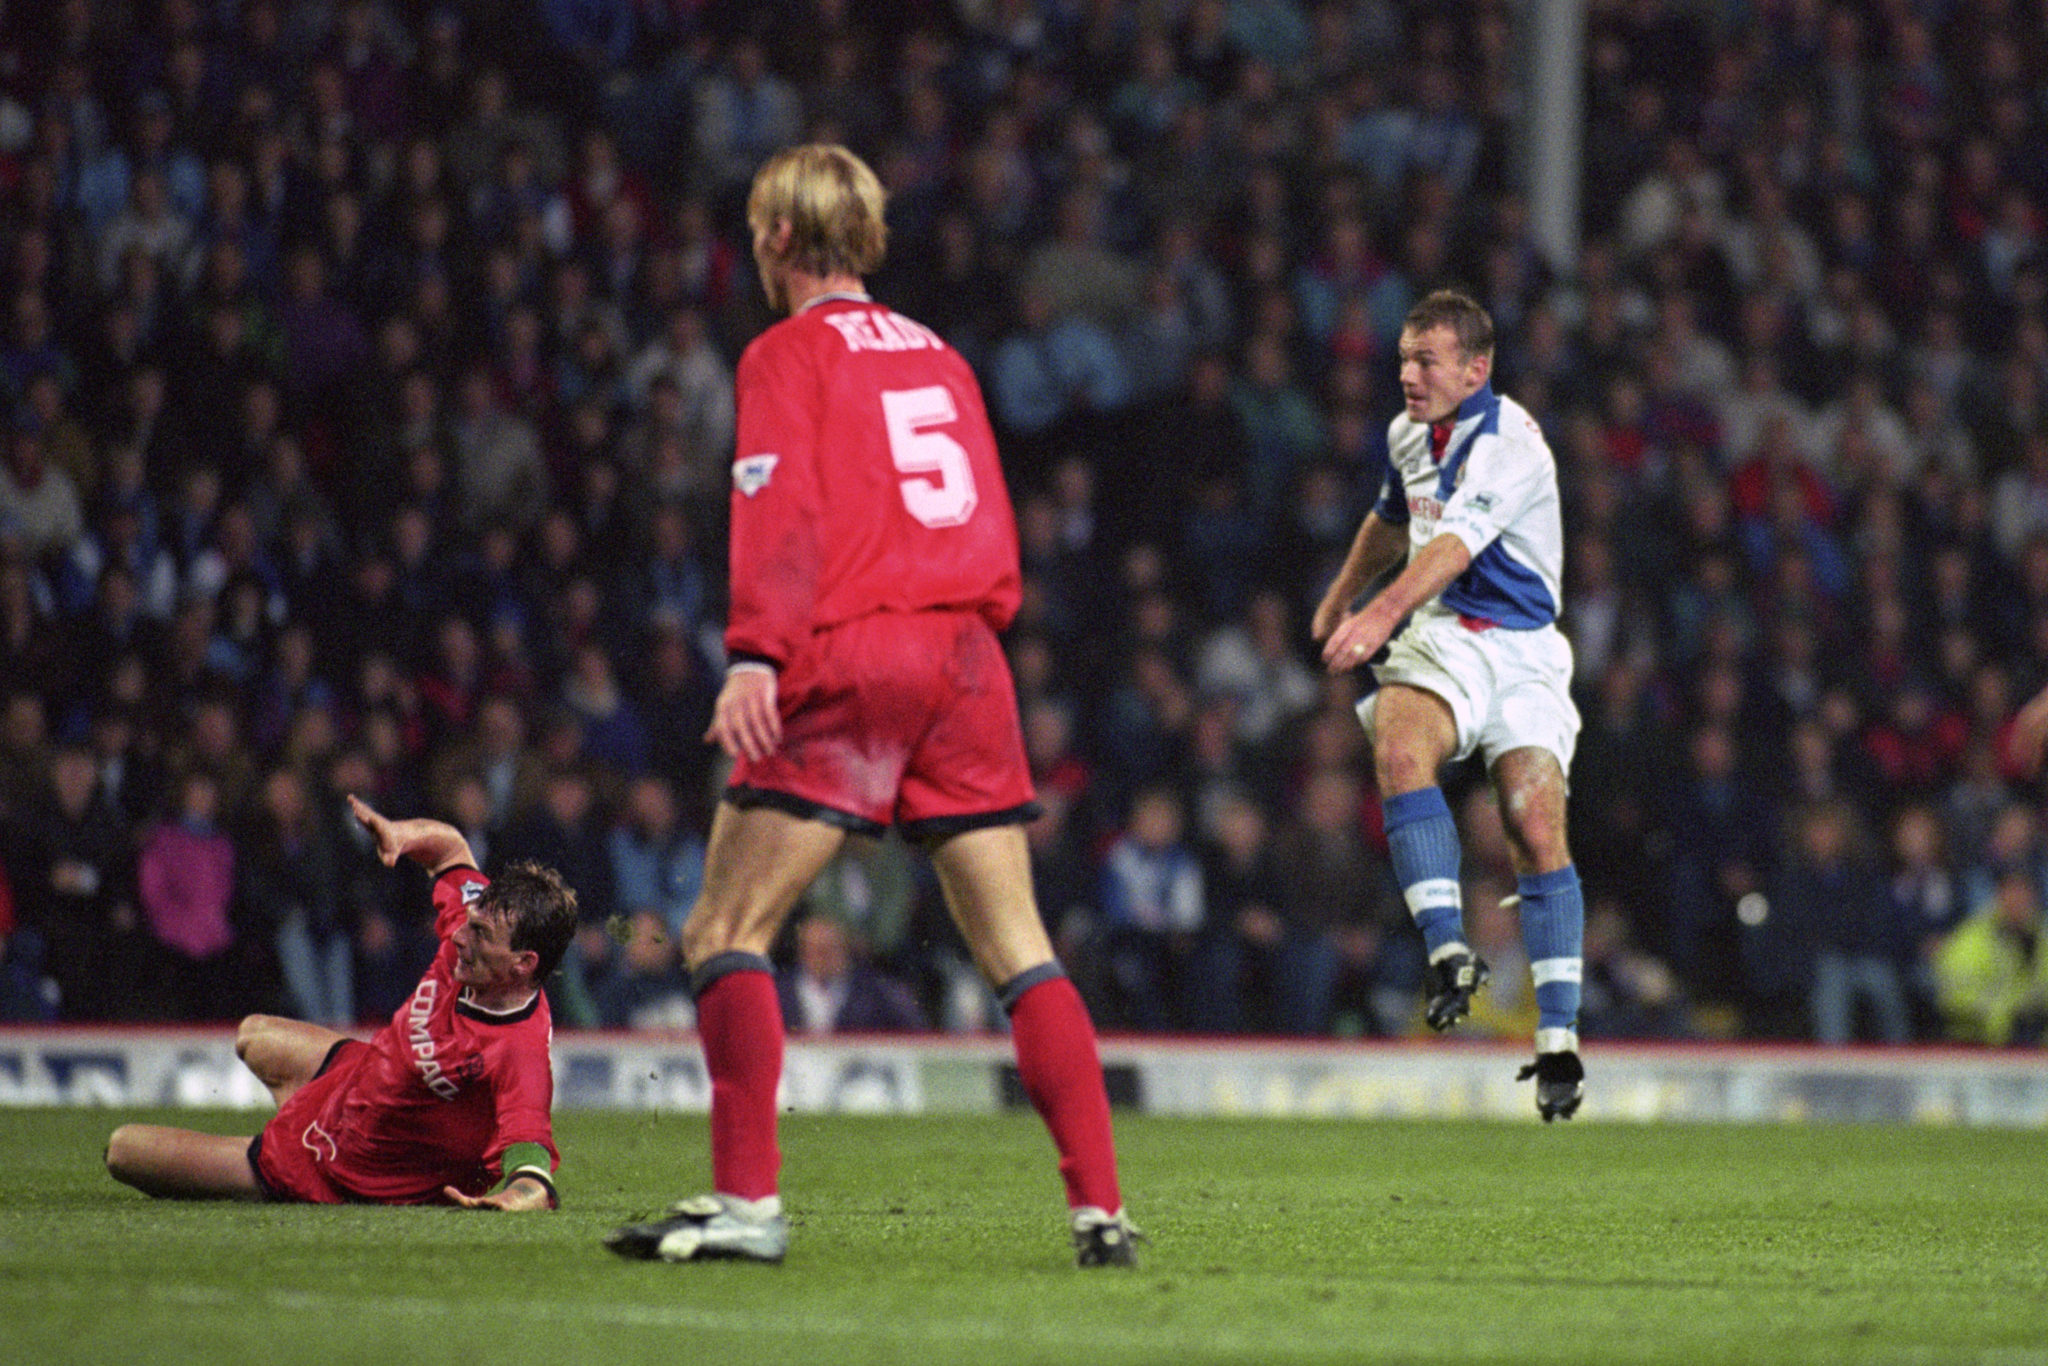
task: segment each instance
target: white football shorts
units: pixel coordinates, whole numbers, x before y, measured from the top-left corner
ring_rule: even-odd
[[[1402,684],[1435,694],[1448,704],[1456,726],[1454,761],[1479,751],[1489,770],[1501,754],[1533,745],[1552,752],[1568,775],[1581,720],[1568,690],[1574,666],[1570,643],[1555,624],[1533,630],[1501,628],[1473,629],[1438,602],[1419,609],[1390,647],[1386,661],[1372,668],[1379,685]],[[1358,702],[1357,712],[1369,737],[1374,729],[1375,691]]]

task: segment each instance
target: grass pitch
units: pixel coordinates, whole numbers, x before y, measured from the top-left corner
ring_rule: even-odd
[[[1674,1362],[1964,1362],[2048,1366],[2048,1152],[2040,1133],[1863,1127],[1757,1127],[1181,1120],[1119,1116],[1119,1139],[1132,1213],[1153,1239],[1136,1274],[1072,1268],[1049,1143],[1032,1118],[787,1118],[784,1174],[795,1239],[785,1266],[627,1264],[601,1249],[603,1232],[706,1185],[705,1122],[694,1115],[559,1114],[566,1209],[554,1215],[507,1216],[451,1211],[155,1203],[111,1182],[98,1165],[105,1134],[130,1117],[250,1133],[259,1114],[0,1110],[0,1362],[10,1363],[579,1363],[919,1363]]]

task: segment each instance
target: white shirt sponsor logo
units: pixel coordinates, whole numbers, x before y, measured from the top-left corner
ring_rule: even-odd
[[[751,497],[768,485],[774,469],[779,460],[779,454],[765,453],[745,457],[735,462],[733,472],[735,485],[744,496]]]
[[[1414,529],[1412,535],[1415,542],[1424,543],[1434,534],[1434,529],[1442,517],[1445,506],[1444,502],[1436,497],[1411,493],[1407,500]]]
[[[309,1124],[302,1133],[301,1140],[302,1146],[313,1154],[317,1162],[333,1163],[338,1155],[337,1146],[332,1136],[316,1121]]]
[[[438,995],[438,984],[432,977],[421,981],[408,1006],[408,1038],[417,1068],[425,1085],[442,1099],[454,1099],[459,1089],[454,1081],[445,1075],[437,1056],[437,1046],[427,1027]]]

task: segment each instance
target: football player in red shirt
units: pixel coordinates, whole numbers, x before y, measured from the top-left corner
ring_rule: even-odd
[[[105,1157],[112,1176],[153,1196],[386,1204],[451,1203],[478,1209],[533,1210],[556,1206],[553,1172],[560,1160],[551,1136],[550,1008],[540,985],[558,963],[575,929],[576,899],[556,872],[534,864],[514,864],[493,881],[480,874],[464,838],[453,827],[426,818],[392,821],[351,796],[353,813],[372,832],[385,865],[411,857],[432,875],[439,952],[407,1003],[366,1043],[308,1023],[255,1014],[240,1022],[236,1052],[275,1096],[280,1110],[254,1140],[151,1125],[127,1124],[113,1133]]]
[[[736,370],[737,444],[731,500],[729,667],[708,735],[737,762],[711,831],[704,885],[683,934],[712,1088],[712,1194],[680,1203],[665,1220],[618,1229],[606,1242],[623,1256],[678,1261],[712,1256],[779,1262],[788,1243],[778,1190],[777,1097],[784,1031],[768,951],[791,908],[852,831],[877,832],[894,823],[930,853],[948,906],[980,969],[1009,1013],[1022,1084],[1055,1139],[1080,1264],[1131,1265],[1133,1229],[1122,1209],[1106,1094],[1092,1025],[1043,928],[1033,892],[1023,826],[1036,813],[1010,673],[997,635],[1018,610],[1021,578],[1015,524],[979,387],[964,359],[935,333],[869,298],[862,283],[884,256],[883,192],[871,169],[844,148],[811,144],[777,153],[755,176],[747,208],[757,265],[771,306],[789,315],[748,346]]]

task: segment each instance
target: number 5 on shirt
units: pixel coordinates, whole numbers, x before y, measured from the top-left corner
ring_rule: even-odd
[[[962,525],[972,516],[978,501],[967,450],[957,441],[937,428],[952,424],[958,417],[951,393],[944,386],[934,385],[909,390],[883,391],[881,395],[892,460],[898,471],[910,477],[898,482],[908,512],[926,527],[941,528]],[[937,483],[923,476],[937,474]]]

